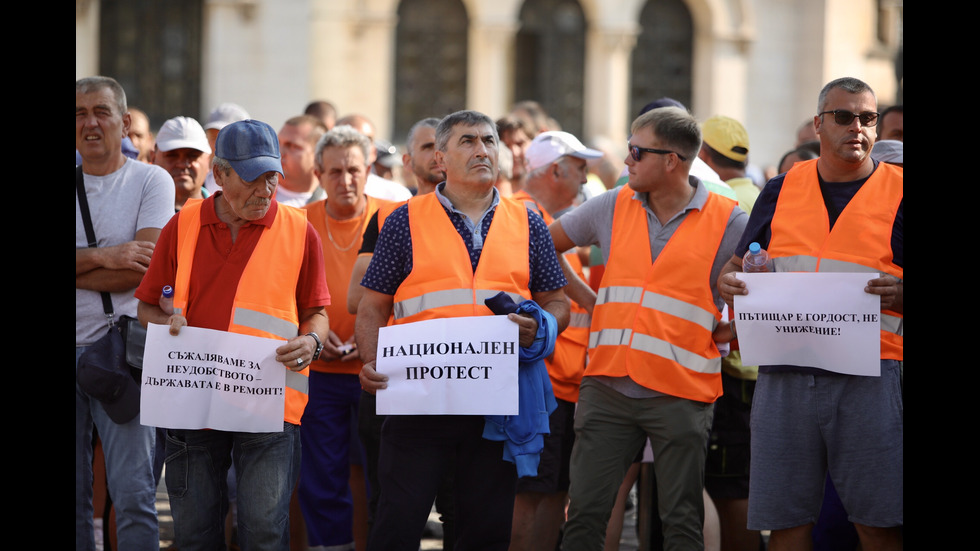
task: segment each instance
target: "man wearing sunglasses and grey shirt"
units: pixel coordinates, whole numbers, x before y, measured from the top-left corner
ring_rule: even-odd
[[[721,314],[724,303],[713,287],[718,276],[733,252],[749,217],[730,199],[709,191],[703,182],[689,174],[701,145],[700,123],[684,110],[672,106],[648,111],[633,121],[627,160],[629,184],[593,198],[553,223],[549,228],[559,254],[574,246],[597,245],[603,250],[606,266],[593,310],[587,367],[575,416],[576,439],[571,457],[568,520],[564,531],[563,550],[589,550],[601,548],[617,490],[632,462],[649,437],[654,454],[658,493],[665,549],[703,549],[703,481],[707,439],[713,416],[713,403],[721,393],[721,356],[716,343],[727,343],[733,338]]]
[[[811,534],[821,510],[825,481],[828,472],[864,549],[898,549],[902,548],[903,498],[903,403],[901,368],[903,357],[903,169],[871,158],[879,116],[875,94],[866,83],[850,77],[830,81],[820,93],[814,124],[821,143],[821,157],[800,163],[767,183],[757,201],[745,233],[717,286],[729,305],[736,294],[748,294],[744,283],[731,272],[741,271],[741,256],[753,240],[768,249],[774,271],[868,272],[865,292],[881,296],[880,376],[858,376],[793,365],[760,366],[751,415],[751,451],[748,529],[771,530],[769,551],[811,548]]]

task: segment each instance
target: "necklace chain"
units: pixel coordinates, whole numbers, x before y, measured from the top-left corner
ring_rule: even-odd
[[[359,236],[358,233],[355,232],[354,236],[350,244],[345,247],[339,245],[332,235],[330,220],[330,216],[327,216],[326,224],[328,236],[329,239],[333,245],[338,251],[343,252],[350,250],[356,243]]]

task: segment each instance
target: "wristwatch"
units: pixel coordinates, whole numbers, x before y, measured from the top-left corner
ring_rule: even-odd
[[[322,352],[323,346],[322,342],[318,336],[315,332],[310,332],[304,335],[310,336],[314,339],[316,343],[316,347],[313,354],[312,360],[317,360]]]

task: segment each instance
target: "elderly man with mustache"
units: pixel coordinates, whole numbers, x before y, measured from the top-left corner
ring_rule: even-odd
[[[167,430],[166,475],[177,545],[181,549],[213,549],[225,546],[224,521],[227,511],[226,475],[232,463],[237,474],[238,516],[241,549],[289,550],[289,503],[299,475],[300,449],[299,424],[308,400],[309,365],[319,354],[329,332],[325,307],[330,303],[320,239],[302,210],[278,204],[273,198],[282,172],[277,132],[263,121],[243,120],[224,127],[217,136],[213,171],[220,190],[208,199],[190,199],[163,229],[148,270],[137,292],[139,321],[168,325],[175,336],[184,325],[285,340],[276,350],[276,359],[286,370],[283,431],[266,433],[235,432],[219,430]],[[174,285],[174,313],[167,313],[158,304],[164,285]]]

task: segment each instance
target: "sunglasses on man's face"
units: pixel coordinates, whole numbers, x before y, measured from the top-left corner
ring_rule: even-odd
[[[642,158],[643,153],[647,152],[656,154],[665,155],[674,154],[683,161],[687,160],[685,157],[674,151],[650,148],[646,148],[634,145],[628,142],[629,153],[634,161],[639,162]]]
[[[859,119],[861,126],[866,127],[872,127],[877,125],[879,114],[878,112],[869,112],[855,113],[845,110],[834,110],[819,113],[819,117],[828,114],[833,114],[834,120],[838,125],[849,126],[855,118]]]

